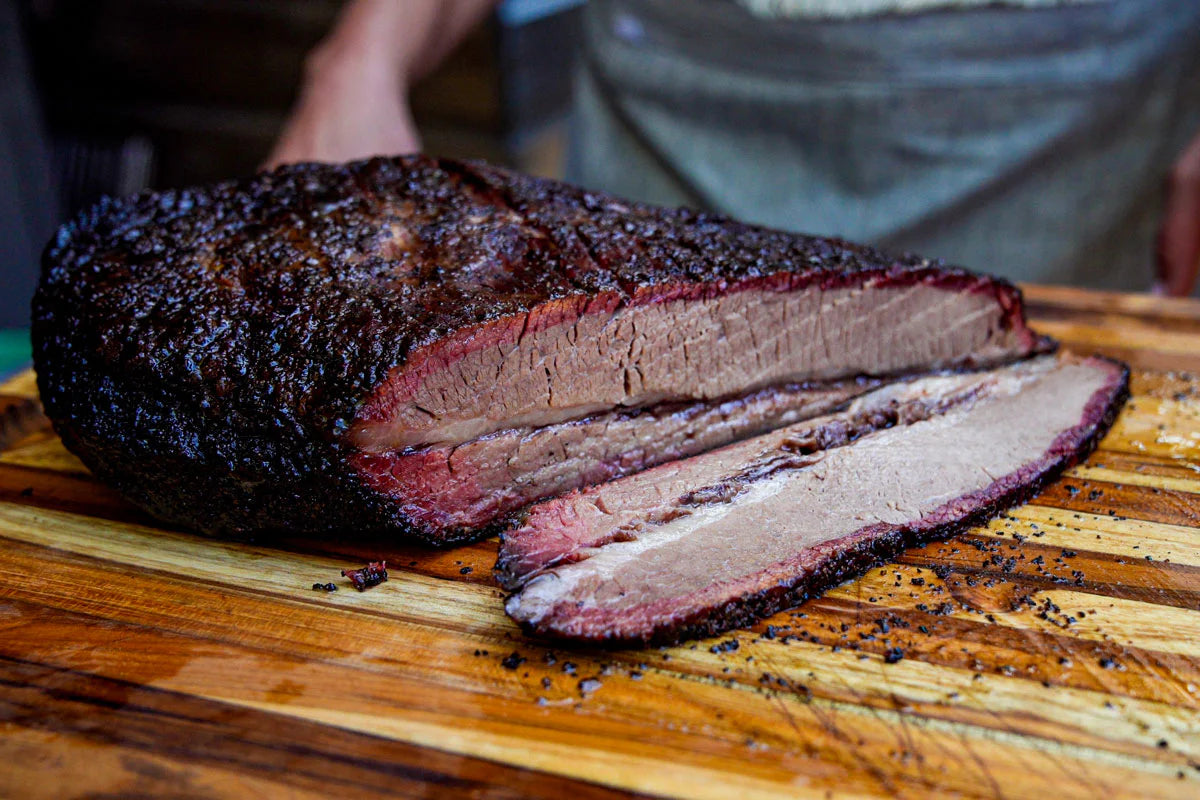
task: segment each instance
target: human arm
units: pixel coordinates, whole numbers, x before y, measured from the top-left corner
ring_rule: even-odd
[[[498,0],[353,0],[342,12],[332,32],[308,55],[300,95],[265,165],[269,167],[299,161],[340,161],[372,155],[413,152],[421,146],[408,104],[409,87],[439,64],[474,26],[479,23]]]

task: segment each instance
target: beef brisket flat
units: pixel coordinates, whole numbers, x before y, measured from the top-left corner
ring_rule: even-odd
[[[209,532],[396,530],[439,544],[477,537],[500,516],[530,501],[688,455],[829,410],[891,376],[1009,363],[1046,346],[1025,324],[1019,291],[1005,282],[913,256],[895,257],[844,242],[772,231],[689,210],[655,208],[478,164],[411,156],[335,165],[299,165],[208,187],[104,201],[61,229],[46,251],[34,309],[35,360],[44,404],[63,440],[97,475],[161,518]]]
[[[1108,360],[1044,357],[982,373],[922,378],[886,387],[856,400],[846,410],[533,506],[519,528],[504,535],[496,575],[514,593],[507,602],[507,613],[531,632],[558,637],[615,643],[669,642],[741,626],[795,604],[915,544],[955,532],[1026,498],[1052,477],[1087,454],[1112,421],[1126,392],[1127,370]]]

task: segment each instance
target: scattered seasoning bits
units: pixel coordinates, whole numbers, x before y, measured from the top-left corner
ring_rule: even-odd
[[[312,590],[317,591],[333,592],[337,590],[337,586],[334,582],[322,583],[317,582],[312,584]]]
[[[370,562],[362,568],[350,570],[343,570],[341,574],[350,580],[351,584],[360,592],[388,580],[388,575],[385,561],[378,562]]]
[[[32,497],[34,492],[33,487],[26,487],[19,492],[19,496],[23,498],[28,498]]]
[[[473,572],[473,568],[469,566],[464,566],[458,571],[462,575],[468,575]]]
[[[519,652],[515,651],[501,661],[501,666],[506,669],[514,671],[518,669],[520,665],[526,661],[525,657],[521,656]]]
[[[902,660],[905,655],[903,650],[898,647],[894,647],[885,651],[884,658],[885,663],[892,664],[896,663]]]
[[[739,649],[739,641],[736,639],[731,639],[712,646],[709,649],[711,653],[718,654],[735,651]]]

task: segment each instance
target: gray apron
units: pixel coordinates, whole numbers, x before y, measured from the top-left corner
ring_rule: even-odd
[[[1165,171],[1200,126],[1200,0],[1124,0],[1040,8],[983,7],[843,20],[764,19],[724,0],[592,0],[585,16],[585,50],[573,122],[567,175],[580,183],[644,201],[712,209],[773,227],[848,238],[937,257],[1019,280],[1133,290],[1150,287]]]

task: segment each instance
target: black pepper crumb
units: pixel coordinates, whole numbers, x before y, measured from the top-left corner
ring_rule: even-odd
[[[520,665],[526,661],[526,658],[522,656],[516,650],[501,661],[501,666],[509,670],[515,671]]]
[[[318,583],[312,583],[312,590],[317,591],[333,592],[337,590],[337,585],[331,582],[325,583]]]
[[[463,575],[468,575],[473,572],[473,568],[469,566],[463,566],[458,572]]]
[[[23,498],[28,498],[32,497],[34,492],[33,487],[26,487],[19,492],[19,496]]]
[[[904,658],[904,651],[898,647],[893,647],[884,652],[884,659],[885,663],[892,664],[899,662]]]

